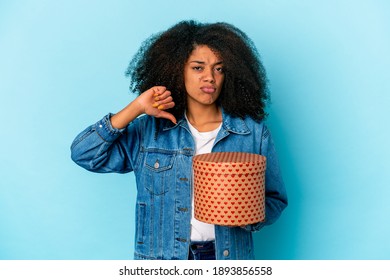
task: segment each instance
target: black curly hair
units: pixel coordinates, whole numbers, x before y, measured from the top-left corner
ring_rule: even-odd
[[[180,22],[167,30],[151,36],[143,44],[130,62],[126,74],[131,78],[130,90],[139,94],[156,85],[165,86],[171,93],[176,106],[169,110],[177,119],[182,117],[186,108],[186,91],[184,83],[184,66],[193,50],[199,45],[206,45],[220,56],[223,61],[225,77],[223,87],[217,103],[227,113],[233,116],[244,118],[248,116],[257,121],[261,120],[266,117],[265,108],[266,103],[269,99],[266,74],[255,45],[246,34],[231,24],[221,22],[210,24],[200,23],[192,20]]]

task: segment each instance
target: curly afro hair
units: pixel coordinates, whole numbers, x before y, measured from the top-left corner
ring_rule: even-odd
[[[126,74],[131,78],[130,90],[139,94],[156,85],[164,86],[171,91],[176,106],[169,110],[177,119],[183,117],[186,107],[186,91],[184,83],[184,66],[193,50],[198,46],[206,45],[220,56],[223,61],[225,77],[223,87],[217,103],[227,113],[233,116],[244,118],[248,116],[257,121],[261,120],[266,117],[265,108],[266,103],[269,99],[266,74],[255,46],[245,33],[228,23],[221,23],[205,24],[194,21],[182,21],[165,31],[151,36],[142,45],[130,62]]]

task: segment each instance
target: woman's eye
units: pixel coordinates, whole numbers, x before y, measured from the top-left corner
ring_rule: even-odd
[[[194,66],[193,69],[197,71],[201,71],[202,69],[202,67],[200,66]]]
[[[216,70],[215,71],[222,73],[223,73],[223,68],[222,67],[218,67],[214,69]]]

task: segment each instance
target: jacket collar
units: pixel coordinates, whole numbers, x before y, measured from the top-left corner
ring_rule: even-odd
[[[251,132],[246,124],[244,119],[238,117],[234,117],[227,114],[222,108],[222,128],[220,128],[226,130],[225,131],[237,134],[248,134]],[[169,121],[164,122],[163,129],[163,131],[165,131],[176,128],[180,126],[185,128],[185,129],[189,130],[189,128],[186,120],[183,116],[182,118],[178,120],[177,124],[175,124]]]

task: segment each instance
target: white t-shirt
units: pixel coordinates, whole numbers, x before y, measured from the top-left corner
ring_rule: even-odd
[[[196,155],[201,154],[210,153],[211,151],[217,135],[222,125],[222,122],[217,129],[211,131],[205,132],[200,132],[194,127],[190,123],[186,117],[191,132],[193,136],[196,145],[196,149],[195,153]],[[210,241],[215,239],[215,232],[214,225],[202,222],[195,219],[194,214],[194,198],[192,201],[192,207],[191,230],[191,241]]]

